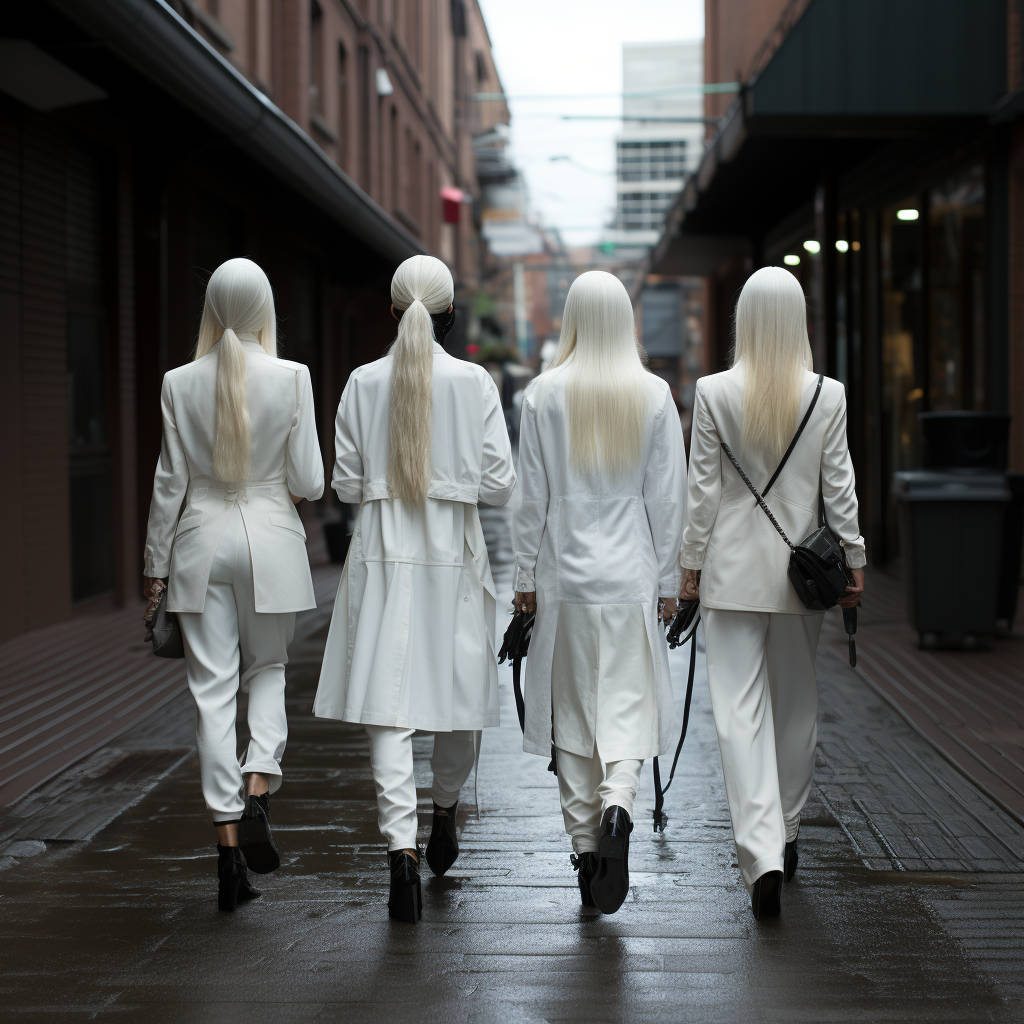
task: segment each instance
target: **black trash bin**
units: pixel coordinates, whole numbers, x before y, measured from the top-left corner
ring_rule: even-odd
[[[925,468],[933,469],[957,468],[1002,471],[1006,470],[1011,417],[1007,414],[965,410],[918,413],[925,442]]]
[[[995,632],[1002,562],[1004,520],[1011,495],[1003,473],[956,469],[952,470],[918,470],[895,473],[894,494],[899,502],[900,533],[908,618],[920,637],[922,646],[977,646],[981,638]]]

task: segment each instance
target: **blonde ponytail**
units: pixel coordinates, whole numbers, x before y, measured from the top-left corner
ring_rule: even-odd
[[[216,380],[215,442],[213,456],[213,471],[219,479],[230,482],[243,482],[249,479],[251,447],[251,428],[248,405],[245,352],[234,330],[226,327],[221,338]]]
[[[431,314],[448,309],[454,299],[454,286],[450,272],[441,261],[429,256],[415,256],[403,262],[394,275],[391,289],[394,306],[402,312],[395,341],[390,350],[392,360],[389,403],[389,434],[387,480],[390,496],[419,505],[426,499],[431,477],[431,454],[434,336]]]

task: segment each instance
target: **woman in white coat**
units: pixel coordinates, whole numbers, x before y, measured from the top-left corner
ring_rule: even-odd
[[[503,505],[511,498],[516,481],[498,390],[485,368],[449,356],[439,344],[452,324],[454,287],[448,267],[431,256],[415,256],[400,265],[392,281],[393,314],[400,320],[395,341],[386,357],[352,371],[338,407],[333,487],[342,501],[360,505],[329,633],[314,709],[316,716],[363,724],[368,734],[381,831],[387,840],[391,873],[390,916],[414,924],[421,912],[416,790],[413,774],[412,736],[417,729],[433,732],[433,822],[425,857],[435,875],[445,874],[458,854],[456,819],[460,792],[473,767],[481,728],[498,725],[497,671],[494,653],[495,593],[476,504]]]
[[[816,649],[824,613],[806,609],[786,575],[790,551],[723,451],[725,441],[759,492],[769,483],[818,390],[807,333],[805,299],[797,278],[784,269],[771,267],[759,270],[746,282],[737,304],[735,361],[730,370],[702,378],[697,384],[688,479],[688,514],[681,552],[684,599],[700,598],[706,641],[707,671],[740,870],[756,918],[780,913],[781,884],[796,871],[799,818],[811,786],[816,746]],[[820,487],[829,526],[842,539],[855,582],[839,604],[853,608],[863,590],[864,542],[859,533],[854,474],[846,439],[846,402],[843,384],[825,377],[804,430],[765,500],[792,543],[799,543],[816,528]]]
[[[666,645],[658,620],[672,617],[679,586],[678,546],[683,525],[686,458],[679,417],[667,383],[643,368],[638,352],[631,303],[622,283],[609,273],[593,271],[576,278],[567,295],[559,345],[551,368],[530,384],[524,397],[520,441],[523,501],[513,520],[513,541],[517,564],[516,603],[537,615],[526,666],[524,750],[547,757],[554,743],[565,830],[571,836],[582,903],[610,914],[620,907],[628,890],[628,845],[636,790],[643,760],[674,749],[676,724]]]
[[[280,865],[269,829],[269,794],[279,788],[287,731],[284,695],[287,654],[297,611],[316,607],[303,530],[294,502],[319,499],[323,491],[323,466],[317,438],[310,377],[306,366],[277,358],[275,309],[271,287],[263,271],[248,259],[233,259],[219,266],[209,280],[194,360],[164,375],[161,398],[164,437],[156,473],[146,541],[144,594],[153,601],[167,577],[167,610],[177,614],[183,636],[188,684],[198,706],[197,737],[203,794],[218,833],[219,908],[233,911],[237,901],[260,895],[248,883],[246,868],[265,873]],[[236,696],[239,685],[248,692],[249,746],[239,761],[236,745]],[[243,799],[243,772],[247,777],[247,799]]]

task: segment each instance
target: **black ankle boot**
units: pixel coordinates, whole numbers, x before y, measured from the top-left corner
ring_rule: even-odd
[[[262,893],[252,887],[248,880],[246,860],[239,847],[228,847],[217,844],[218,862],[217,872],[219,883],[218,904],[220,910],[230,912],[235,910],[237,902],[258,898]]]
[[[786,882],[791,881],[796,872],[798,864],[798,860],[797,839],[785,843],[784,860],[784,878]]]
[[[780,916],[781,911],[781,894],[783,879],[783,872],[777,871],[770,871],[760,876],[754,883],[751,893],[751,908],[755,919]]]
[[[428,865],[435,876],[443,876],[456,860],[459,852],[456,830],[456,822],[458,807],[458,800],[450,808],[440,808],[435,801],[431,833],[425,854]]]
[[[581,896],[582,905],[589,908],[596,908],[591,889],[591,882],[597,870],[598,860],[597,854],[593,852],[585,852],[578,855],[570,855],[570,860],[574,870],[578,872],[577,879]]]
[[[280,865],[280,858],[272,837],[269,821],[269,794],[249,795],[238,828],[238,842],[244,853],[248,867],[256,873],[265,874],[276,870]]]
[[[390,851],[389,855],[390,869],[390,892],[388,904],[389,917],[408,923],[415,923],[421,918],[421,886],[417,860],[404,851]]]
[[[628,863],[629,836],[633,828],[633,823],[625,810],[616,804],[605,809],[602,821],[596,870],[591,882],[591,891],[595,904],[603,913],[610,914],[618,910],[628,893],[629,886]]]

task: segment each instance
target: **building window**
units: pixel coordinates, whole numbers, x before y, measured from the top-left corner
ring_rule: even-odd
[[[618,228],[625,230],[652,230],[662,227],[666,210],[670,207],[675,198],[675,192],[633,192],[618,194]]]
[[[359,177],[361,187],[369,194],[371,190],[371,155],[370,151],[371,121],[371,85],[370,78],[371,72],[368,46],[360,45],[357,51],[357,77],[359,117],[359,139],[358,143]]]
[[[682,178],[685,172],[686,140],[671,140],[669,141],[620,141],[617,145],[617,173],[619,181],[673,180]]]
[[[316,0],[311,0],[310,9],[310,49],[309,74],[310,110],[312,114],[323,116],[323,18],[322,9]]]
[[[337,98],[338,109],[337,122],[338,141],[337,146],[337,159],[340,166],[348,172],[349,130],[348,62],[346,49],[343,43],[339,42],[338,49]]]
[[[391,208],[396,211],[400,205],[400,166],[398,126],[398,115],[396,106],[391,106],[390,113],[389,148],[388,158],[390,166]]]

